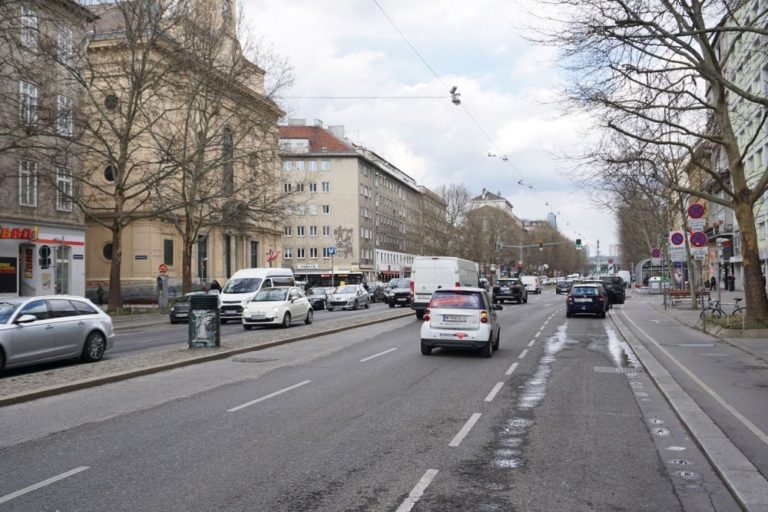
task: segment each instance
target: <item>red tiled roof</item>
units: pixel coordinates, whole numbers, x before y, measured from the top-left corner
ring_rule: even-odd
[[[303,139],[309,141],[309,153],[321,152],[325,149],[328,153],[356,153],[355,149],[350,145],[337,138],[329,131],[320,127],[308,126],[279,126],[279,139]]]

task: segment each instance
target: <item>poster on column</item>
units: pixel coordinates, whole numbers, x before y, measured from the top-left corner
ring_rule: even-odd
[[[18,268],[17,259],[13,257],[0,257],[0,293],[10,294],[11,293],[18,293]]]

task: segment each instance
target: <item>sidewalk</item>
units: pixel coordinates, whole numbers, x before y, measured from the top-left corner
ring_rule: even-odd
[[[161,313],[152,311],[154,312],[125,314],[117,315],[111,315],[113,326],[115,331],[128,330],[135,328],[156,325],[160,325],[169,323],[169,318],[167,313]]]

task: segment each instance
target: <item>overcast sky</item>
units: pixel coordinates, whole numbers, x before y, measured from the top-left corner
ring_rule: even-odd
[[[535,45],[524,38],[524,29],[534,23],[518,3],[502,0],[377,0],[381,6],[427,63],[418,57],[373,0],[242,0],[242,14],[260,36],[291,62],[295,72],[295,84],[281,104],[291,118],[320,119],[326,125],[344,125],[347,137],[374,150],[421,183],[433,189],[441,184],[464,183],[476,195],[484,188],[507,197],[520,219],[545,219],[549,211],[556,212],[559,230],[573,240],[579,236],[593,248],[599,238],[602,255],[618,240],[613,215],[594,207],[585,191],[579,189],[572,178],[573,161],[564,157],[578,154],[587,140],[596,137],[586,116],[565,115],[559,101],[563,75],[555,63],[555,50]],[[461,94],[461,106],[452,105],[448,92],[455,85]],[[326,97],[375,97],[379,99],[339,99],[317,98]],[[440,96],[435,99],[414,99],[419,96]]]

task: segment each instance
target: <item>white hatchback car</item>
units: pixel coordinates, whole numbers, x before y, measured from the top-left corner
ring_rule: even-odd
[[[258,325],[281,325],[287,328],[296,320],[303,320],[305,324],[311,324],[313,320],[313,309],[309,301],[302,291],[296,287],[273,287],[259,290],[250,301],[244,303],[242,322],[244,329],[249,330]]]
[[[431,354],[432,349],[438,347],[450,347],[479,349],[484,357],[491,357],[494,350],[498,350],[500,341],[500,328],[496,312],[504,308],[500,305],[494,305],[487,291],[481,288],[460,287],[462,288],[443,288],[435,291],[425,312],[421,329],[421,354],[426,355]]]

